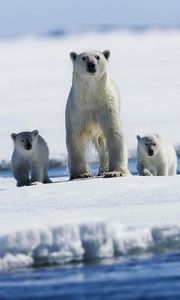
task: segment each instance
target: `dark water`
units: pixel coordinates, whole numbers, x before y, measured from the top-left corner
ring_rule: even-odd
[[[51,178],[55,178],[59,177],[68,176],[68,171],[66,166],[63,166],[59,167],[49,168],[49,172],[48,170],[49,175]],[[128,166],[130,171],[133,175],[137,175],[137,169],[136,167],[137,163],[136,159],[130,159],[128,163]],[[4,171],[1,171],[0,169],[0,177],[5,177],[3,178],[12,177],[12,172],[8,170]],[[98,170],[98,164],[94,163],[91,165],[91,169],[93,174],[97,174]],[[180,157],[178,157],[178,168],[177,174],[180,174]]]
[[[68,171],[66,166],[63,166],[59,167],[49,168],[48,173],[51,178],[55,178],[64,176],[68,176]],[[129,160],[129,168],[130,170],[134,175],[137,174],[136,169],[136,160]],[[6,178],[11,177],[12,177],[12,172],[8,170],[0,170],[0,177]],[[92,163],[91,168],[92,172],[94,175],[97,174],[98,170],[98,164],[94,163]]]
[[[115,260],[104,261],[100,263],[96,262],[89,264],[77,264],[60,267],[32,269],[14,273],[8,273],[0,274],[0,299],[3,300],[33,300],[40,299],[45,300],[49,299],[54,300],[58,299],[67,300],[84,300],[88,299],[99,300],[127,300],[131,299],[148,300],[168,300],[180,299],[180,256],[177,254],[169,256],[157,256],[152,258],[140,260],[136,259],[131,259],[126,262]]]

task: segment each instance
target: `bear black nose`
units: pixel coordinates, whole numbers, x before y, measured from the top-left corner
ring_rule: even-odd
[[[149,149],[148,152],[149,156],[153,156],[154,152],[152,149]]]
[[[87,64],[87,68],[88,72],[93,73],[96,71],[96,66],[94,62],[93,61],[89,61]]]
[[[26,150],[31,150],[32,148],[32,146],[30,142],[27,142],[26,146],[25,147]]]

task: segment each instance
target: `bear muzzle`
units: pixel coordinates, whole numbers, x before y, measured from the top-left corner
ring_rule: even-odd
[[[154,154],[154,153],[153,149],[148,149],[148,154],[149,156],[153,156]]]
[[[86,70],[90,73],[95,73],[97,71],[96,66],[96,65],[93,61],[89,61],[87,64],[87,66]]]
[[[26,151],[27,150],[31,150],[32,148],[32,144],[29,142],[27,142],[25,146]]]

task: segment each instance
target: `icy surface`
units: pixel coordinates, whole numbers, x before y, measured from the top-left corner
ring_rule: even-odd
[[[16,188],[13,179],[7,179],[1,180],[0,203],[0,218],[1,222],[0,231],[0,271],[42,264],[62,263],[86,259],[112,257],[116,255],[123,256],[152,254],[179,250],[180,246],[180,176],[168,177],[140,177],[134,176],[127,178],[108,179],[98,178],[70,182],[65,178],[52,184],[45,185],[39,184],[30,187]]]

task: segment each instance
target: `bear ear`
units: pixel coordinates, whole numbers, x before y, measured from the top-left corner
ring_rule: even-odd
[[[38,130],[35,130],[31,132],[36,136],[38,136],[39,132]]]
[[[141,137],[142,136],[138,135],[136,137],[139,142],[141,138]]]
[[[17,134],[16,133],[12,133],[11,136],[12,140],[15,141],[16,139]]]
[[[78,55],[76,52],[71,52],[70,55],[70,57],[73,63],[75,61]]]
[[[103,50],[103,54],[107,61],[109,59],[110,55],[110,51],[109,50],[105,50],[104,52]]]

